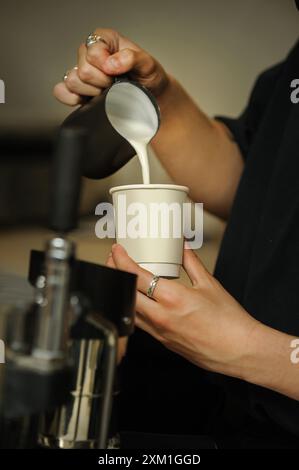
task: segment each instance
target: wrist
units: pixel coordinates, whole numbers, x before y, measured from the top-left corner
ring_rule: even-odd
[[[238,378],[248,382],[252,380],[256,366],[256,360],[257,352],[256,343],[258,343],[260,323],[245,311],[243,311],[243,314],[231,324],[229,332],[228,342],[229,346],[226,347],[226,354],[222,355],[222,361],[217,371],[226,375]]]
[[[289,336],[265,325],[257,321],[248,338],[247,345],[241,370],[241,378],[246,381],[258,385],[278,391],[278,384],[282,384],[285,371],[285,366],[290,356],[290,345]]]
[[[166,74],[166,78],[156,96],[157,101],[163,115],[169,107],[173,112],[173,105],[174,101],[178,99],[179,93],[179,88],[180,86],[176,79],[170,74]]]

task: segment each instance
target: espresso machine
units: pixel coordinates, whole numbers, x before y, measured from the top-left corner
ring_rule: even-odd
[[[43,250],[31,252],[28,275],[28,284],[24,282],[15,291],[10,283],[0,282],[0,338],[5,342],[5,364],[0,364],[0,448],[53,448],[70,449],[87,448],[106,449],[108,443],[115,378],[118,338],[128,336],[133,332],[136,285],[136,275],[76,259],[76,246],[67,235],[76,228],[81,176],[87,173],[86,166],[90,166],[91,156],[88,151],[94,147],[89,127],[82,122],[78,124],[71,118],[60,128],[53,160],[50,206],[50,227],[54,233]],[[83,106],[79,112],[86,113],[90,108]],[[88,123],[99,122],[94,116]],[[121,163],[129,157],[127,152]]]

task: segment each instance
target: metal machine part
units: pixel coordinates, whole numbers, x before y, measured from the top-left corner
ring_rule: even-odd
[[[70,393],[70,399],[68,403],[57,409],[44,415],[41,421],[39,441],[41,445],[46,447],[67,449],[76,448],[97,448],[97,441],[96,437],[99,426],[100,417],[99,413],[100,407],[101,392],[99,378],[101,359],[103,352],[103,343],[99,340],[82,340],[73,342],[70,352],[76,359],[76,378],[74,386]]]
[[[39,439],[40,444],[47,447],[68,449],[91,448],[103,449],[107,447],[108,432],[112,400],[115,366],[116,368],[116,359],[117,337],[114,329],[106,326],[101,330],[104,335],[103,340],[89,340],[73,341],[70,352],[76,360],[75,386],[70,393],[70,400],[65,405],[43,417],[41,427],[41,433]]]
[[[66,351],[64,335],[69,332],[70,327],[66,320],[65,310],[66,299],[69,286],[69,278],[70,262],[73,252],[68,243],[62,244],[60,239],[55,238],[49,244],[47,251],[47,271],[50,284],[58,288],[54,291],[50,289],[48,296],[41,296],[41,277],[38,280],[35,292],[26,281],[22,280],[23,292],[15,292],[15,299],[12,298],[12,283],[4,291],[4,295],[0,296],[1,307],[0,311],[1,335],[5,343],[5,366],[1,367],[0,376],[0,448],[22,448],[35,447],[37,443],[38,415],[45,410],[61,405],[67,399],[71,375],[71,370]],[[56,338],[51,338],[54,330]],[[63,246],[63,250],[55,250]],[[46,282],[42,282],[44,290]],[[39,349],[34,349],[37,344]]]
[[[129,336],[133,330],[136,288],[136,275],[93,264],[75,260],[75,247],[64,235],[76,227],[81,175],[81,158],[85,150],[85,133],[78,129],[61,129],[54,158],[50,220],[50,226],[57,234],[48,242],[44,252],[32,251],[28,278],[32,288],[28,286],[30,293],[20,304],[17,294],[10,304],[4,302],[0,307],[0,336],[5,342],[6,364],[0,371],[0,448],[25,448],[37,446],[38,436],[41,445],[53,448],[106,448],[113,392],[118,336]]]
[[[39,292],[40,296],[37,300],[39,304],[39,311],[35,344],[34,343],[32,354],[36,359],[55,359],[63,358],[66,353],[68,339],[67,336],[71,322],[69,306],[70,286],[70,263],[74,255],[74,246],[72,242],[61,237],[56,237],[49,241],[46,251],[46,272],[44,277],[40,276],[36,282],[36,286]]]
[[[73,365],[73,379],[67,402],[54,410],[44,414],[41,421],[39,443],[43,446],[53,448],[106,448],[113,393],[114,377],[116,366],[117,340],[118,336],[129,336],[133,330],[136,286],[136,276],[106,267],[73,259],[72,266],[70,305],[71,326],[68,347],[68,354],[69,360]],[[41,252],[32,251],[29,273],[30,283],[35,284],[45,273],[44,265],[48,257]],[[117,285],[118,295],[112,295]]]

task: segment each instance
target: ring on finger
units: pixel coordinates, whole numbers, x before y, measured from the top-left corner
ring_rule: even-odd
[[[68,70],[64,73],[63,77],[63,81],[66,81],[69,75],[72,70],[78,70],[78,66],[74,66],[76,67],[73,67],[73,69]]]
[[[154,275],[151,281],[146,294],[149,298],[153,298],[154,291],[158,282],[160,278],[159,276]]]
[[[90,33],[87,38],[85,43],[87,48],[90,46],[99,42],[102,42],[106,44],[107,46],[107,42],[100,36],[94,33]]]

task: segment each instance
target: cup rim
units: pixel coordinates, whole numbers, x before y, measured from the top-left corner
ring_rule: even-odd
[[[130,185],[122,185],[110,188],[109,193],[112,194],[115,192],[122,190],[139,189],[167,189],[178,190],[183,191],[187,193],[189,192],[189,188],[185,186],[168,184],[134,184]]]

